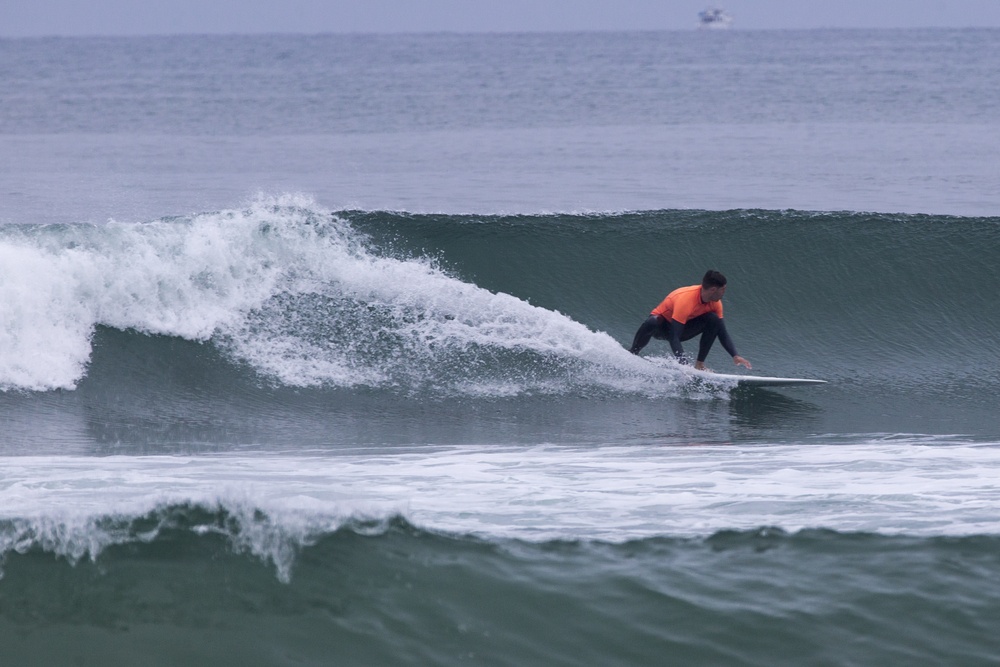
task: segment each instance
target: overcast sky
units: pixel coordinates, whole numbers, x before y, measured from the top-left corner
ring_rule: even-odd
[[[0,0],[0,36],[167,34],[184,33],[241,33],[418,32],[437,31],[482,32],[594,30],[691,30],[697,25],[697,13],[711,4],[725,9],[733,16],[733,29],[948,27],[1000,27],[1000,0],[725,0],[715,3],[692,0],[85,0]]]

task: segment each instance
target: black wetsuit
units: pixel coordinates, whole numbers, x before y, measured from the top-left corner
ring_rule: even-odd
[[[691,319],[685,324],[657,315],[651,315],[642,324],[636,333],[629,352],[637,355],[648,343],[651,338],[668,340],[677,359],[684,363],[684,352],[681,342],[701,334],[697,361],[704,362],[717,337],[728,354],[734,357],[738,355],[732,340],[727,331],[723,319],[712,311]]]

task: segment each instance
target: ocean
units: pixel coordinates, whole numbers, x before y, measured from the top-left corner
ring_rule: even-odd
[[[989,29],[486,34],[197,36],[0,39],[0,665],[1000,665],[1000,421],[1000,304],[994,283],[1000,258],[1000,31]],[[727,328],[755,374],[825,379],[826,385],[766,389],[696,381],[656,339],[637,358],[626,351],[639,324],[671,289],[697,282],[710,267],[727,274]],[[740,373],[718,344],[706,361],[717,372]]]

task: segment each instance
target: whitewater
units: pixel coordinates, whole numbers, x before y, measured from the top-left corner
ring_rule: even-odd
[[[792,532],[819,527],[846,532],[918,535],[973,535],[997,532],[995,476],[1000,463],[996,447],[926,438],[919,443],[894,438],[812,451],[789,446],[760,446],[748,451],[701,447],[691,452],[651,447],[574,448],[547,446],[528,448],[411,448],[403,454],[342,453],[333,456],[309,451],[293,456],[111,457],[97,468],[89,457],[22,457],[4,460],[1,498],[6,515],[18,518],[2,530],[3,552],[41,547],[74,563],[83,557],[96,560],[109,544],[155,539],[156,530],[138,535],[101,525],[108,516],[141,517],[160,508],[189,503],[242,516],[245,522],[227,538],[275,567],[282,580],[289,579],[296,550],[356,519],[383,521],[398,515],[430,530],[498,539],[623,541],[661,535],[706,537],[723,530],[752,530],[762,526]]]

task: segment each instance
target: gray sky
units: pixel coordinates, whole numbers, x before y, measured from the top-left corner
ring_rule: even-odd
[[[181,33],[354,32],[417,32],[438,31],[483,32],[586,30],[693,30],[699,11],[713,4],[726,9],[734,17],[733,29],[948,27],[1000,27],[1000,0],[721,0],[717,3],[689,0],[86,0],[0,0],[0,36],[167,34]]]

